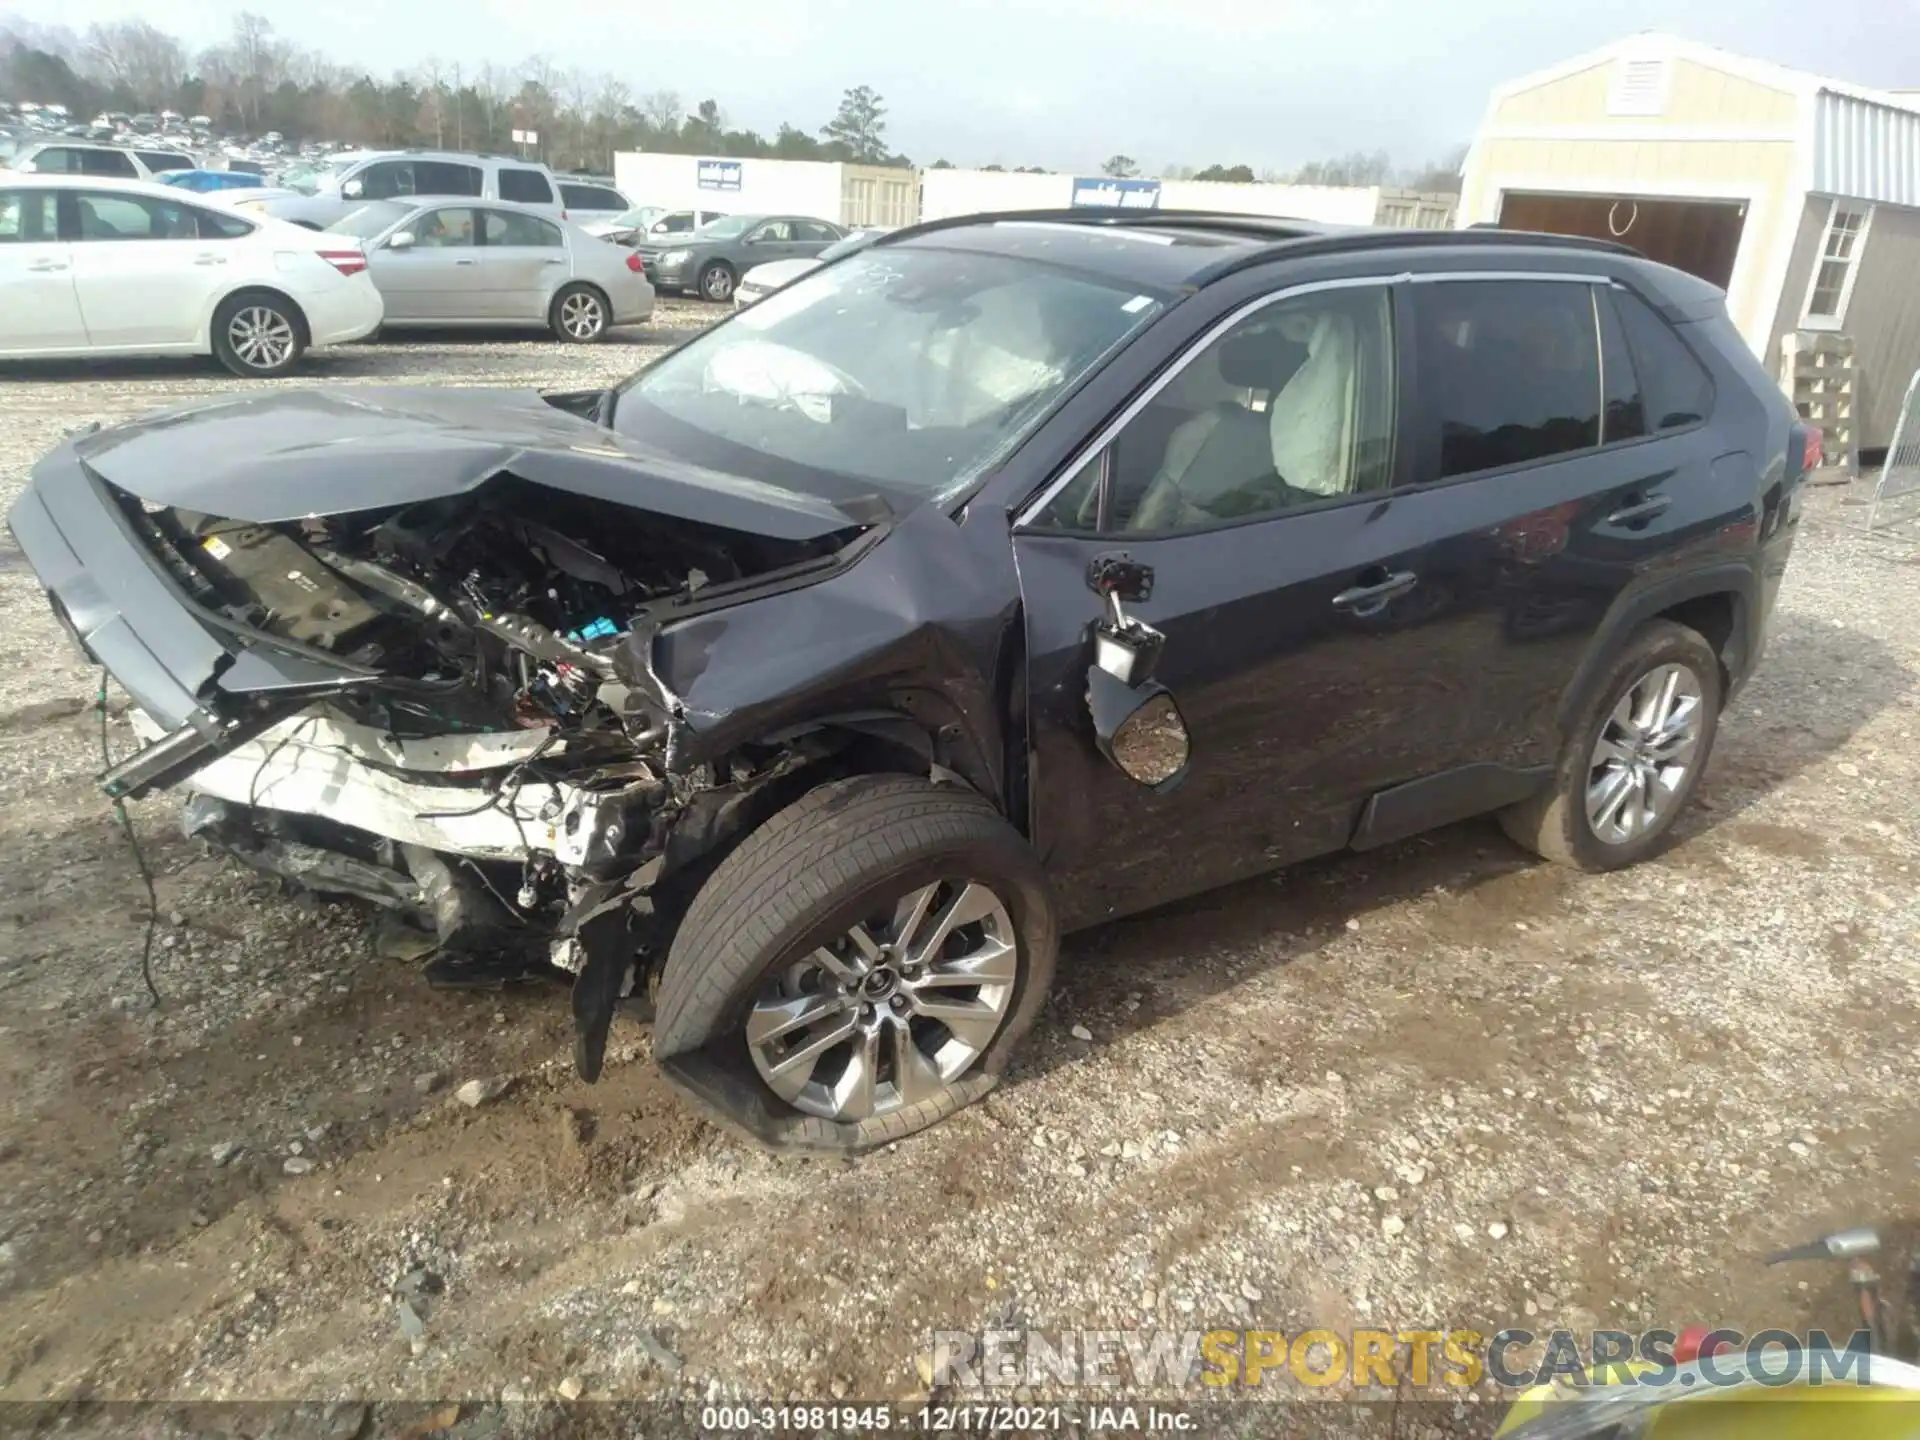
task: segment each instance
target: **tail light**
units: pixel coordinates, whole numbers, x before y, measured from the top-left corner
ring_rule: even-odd
[[[630,272],[637,273],[642,273],[644,268],[643,261],[640,255],[636,252],[630,251],[625,258],[625,263]]]
[[[319,256],[337,270],[344,276],[352,276],[367,271],[368,265],[364,252],[356,250],[324,250],[318,252]]]
[[[1807,427],[1804,436],[1803,463],[1803,472],[1810,472],[1818,468],[1823,460],[1823,431],[1817,427]]]

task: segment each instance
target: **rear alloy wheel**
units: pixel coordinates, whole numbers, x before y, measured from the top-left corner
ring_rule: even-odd
[[[277,296],[259,293],[239,296],[226,302],[214,316],[211,335],[214,354],[229,371],[246,378],[272,378],[290,372],[305,349],[304,333],[300,317],[289,302]]]
[[[1690,799],[1711,754],[1721,702],[1719,659],[1701,634],[1664,619],[1638,632],[1615,659],[1578,726],[1569,734],[1551,789],[1500,814],[1501,823],[1514,840],[1546,858],[1589,871],[1614,870],[1640,861],[1658,846]]]
[[[904,776],[867,776],[832,782],[810,792],[749,834],[708,879],[679,926],[662,977],[654,1036],[655,1055],[701,1100],[778,1148],[854,1153],[925,1128],[989,1092],[1037,1014],[1051,980],[1058,938],[1050,898],[1029,846],[980,795],[960,787]]]
[[[610,318],[606,298],[591,286],[577,284],[565,287],[556,296],[550,311],[550,327],[560,340],[570,343],[594,343],[604,338]]]
[[[738,279],[732,267],[723,262],[716,262],[707,266],[700,274],[699,287],[702,294],[707,300],[718,303],[727,302],[732,296]]]

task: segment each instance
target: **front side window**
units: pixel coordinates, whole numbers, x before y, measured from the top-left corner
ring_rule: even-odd
[[[1806,321],[1838,326],[1844,319],[1846,306],[1870,216],[1870,207],[1835,200],[1832,204],[1819,258],[1813,274],[1805,316]]]
[[[425,212],[413,223],[414,247],[426,249],[471,247],[475,244],[475,212],[469,207],[449,207]]]
[[[624,434],[714,464],[800,488],[850,495],[879,489],[918,499],[956,494],[1027,436],[1066,391],[1161,310],[1165,299],[1095,276],[1003,256],[888,246],[816,272],[694,340],[637,377],[620,394],[612,424]]]
[[[200,213],[188,206],[142,196],[92,192],[76,194],[77,239],[83,241],[150,240],[190,240],[200,238],[195,216]]]
[[[1150,534],[1171,533],[1261,517],[1347,495],[1386,488],[1391,483],[1395,413],[1395,375],[1391,296],[1385,285],[1306,292],[1265,306],[1238,323],[1184,364],[1112,441],[1106,455],[1104,504],[1093,471],[1081,472],[1050,502],[1040,522],[1050,527]]]
[[[388,161],[371,163],[349,179],[358,181],[361,187],[359,198],[374,200],[389,199],[399,196],[409,196],[415,193],[413,167],[409,162]]]
[[[1548,281],[1473,280],[1416,285],[1418,361],[1425,406],[1423,441],[1438,452],[1437,479],[1543,460],[1597,446],[1600,434],[1601,377],[1593,298],[1589,284]]]
[[[534,170],[503,167],[498,173],[499,199],[518,203],[549,204],[553,202],[553,192],[545,176]]]
[[[0,192],[0,243],[52,243],[58,240],[57,216],[55,191],[12,190]]]
[[[484,244],[493,247],[524,247],[558,249],[564,244],[558,227],[536,217],[512,212],[488,211],[484,215]]]

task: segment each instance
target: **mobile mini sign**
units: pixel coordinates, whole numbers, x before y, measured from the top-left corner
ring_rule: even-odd
[[[700,189],[713,191],[739,192],[742,187],[742,163],[737,161],[714,161],[702,160],[697,164],[697,184]]]
[[[1072,206],[1084,208],[1124,208],[1157,209],[1160,201],[1161,183],[1158,179],[1124,179],[1108,177],[1075,178],[1073,183]]]

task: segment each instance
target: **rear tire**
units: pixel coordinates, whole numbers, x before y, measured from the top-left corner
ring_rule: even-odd
[[[1639,630],[1617,655],[1565,743],[1550,787],[1534,798],[1499,812],[1500,825],[1515,842],[1547,859],[1587,872],[1609,871],[1636,864],[1659,848],[1690,800],[1711,755],[1723,696],[1719,658],[1701,634],[1663,619]]]
[[[308,346],[306,324],[300,309],[284,296],[272,291],[245,291],[230,297],[215,311],[210,336],[213,354],[229,371],[244,378],[276,378],[293,371]]]
[[[581,344],[596,343],[604,338],[611,322],[611,306],[606,296],[595,287],[584,283],[573,283],[562,288],[556,295],[550,308],[549,319],[550,329],[561,342]]]
[[[854,777],[819,786],[751,833],[714,871],[680,923],[662,974],[653,1048],[664,1061],[697,1050],[732,1078],[721,1101],[714,1086],[698,1092],[730,1119],[777,1147],[853,1154],[920,1131],[989,1093],[1041,1008],[1053,975],[1059,934],[1051,898],[1031,848],[982,796],[960,788],[891,775]],[[783,1027],[781,1015],[818,1017]]]

